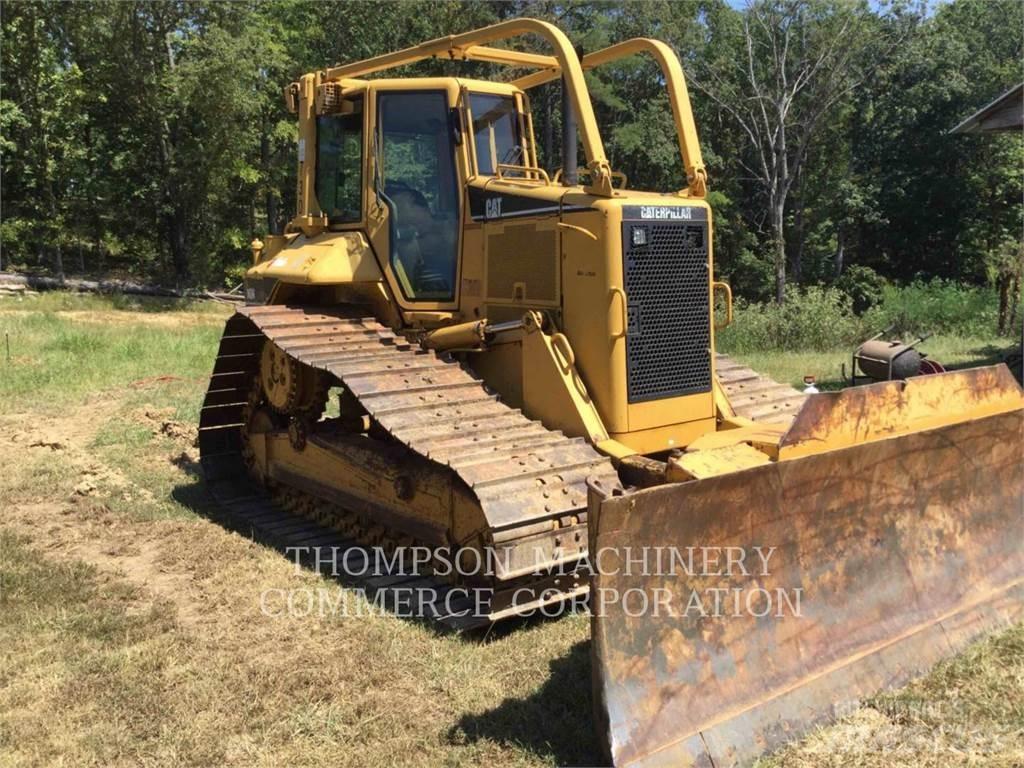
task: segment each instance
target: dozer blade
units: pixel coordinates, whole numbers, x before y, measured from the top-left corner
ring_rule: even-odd
[[[781,445],[797,448],[798,457],[711,478],[613,496],[591,486],[592,654],[598,729],[615,766],[729,766],[750,764],[757,756],[807,731],[812,725],[841,715],[866,696],[907,681],[983,632],[1024,615],[1024,412],[1019,388],[1002,367],[899,382],[810,396]],[[809,454],[806,440],[823,440],[824,427],[844,433],[833,450]],[[923,407],[948,423],[906,433],[908,425],[928,423]],[[850,438],[884,408],[877,430]]]

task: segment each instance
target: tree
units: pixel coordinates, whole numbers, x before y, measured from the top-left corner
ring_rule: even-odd
[[[877,184],[877,208],[884,214],[874,222],[863,221],[859,234],[864,258],[879,271],[903,281],[930,276],[981,283],[986,279],[986,261],[1009,239],[1019,239],[1024,225],[1024,186],[1020,169],[1024,166],[1024,142],[1019,135],[962,136],[949,133],[956,124],[1024,78],[1024,37],[1024,5],[1014,0],[962,0],[939,6],[857,95],[856,112],[859,119],[852,132],[854,172]]]
[[[3,13],[3,87],[0,93],[0,128],[3,132],[3,188],[2,229],[6,243],[17,242],[19,247],[9,249],[15,255],[26,244],[48,254],[46,259],[55,274],[62,279],[64,272],[62,245],[67,241],[68,199],[78,192],[72,182],[76,175],[64,171],[78,168],[83,158],[81,109],[83,101],[80,70],[67,58],[62,34],[61,9],[57,4],[12,2],[5,5]]]
[[[870,267],[885,278],[906,281],[925,276],[994,283],[1008,308],[1014,304],[1013,245],[1021,243],[1024,145],[1019,136],[950,136],[949,128],[1022,78],[1024,7],[1018,0],[958,0],[933,6],[929,16],[889,9],[872,0],[758,0],[742,11],[721,0],[499,0],[365,0],[323,5],[294,0],[240,0],[230,4],[186,0],[92,0],[88,3],[6,0],[0,9],[0,240],[5,263],[37,269],[129,273],[157,282],[216,283],[245,267],[250,238],[280,229],[294,211],[295,119],[284,111],[281,89],[298,75],[522,15],[551,19],[587,52],[636,35],[664,39],[677,50],[687,73],[715,210],[715,265],[746,298],[784,297],[786,282],[834,281],[848,264]],[[635,189],[672,190],[683,186],[674,128],[658,67],[642,56],[586,73],[607,154]],[[557,80],[530,93],[543,164],[559,165],[560,103]],[[488,63],[435,60],[417,63],[390,74],[509,78],[513,73]],[[529,49],[535,41],[516,40],[505,44]]]
[[[714,38],[706,63],[698,67],[695,84],[740,127],[747,140],[748,156],[739,162],[756,183],[766,202],[771,236],[776,302],[784,302],[786,281],[785,213],[789,196],[802,171],[812,141],[832,111],[864,81],[881,49],[873,36],[880,29],[866,3],[833,2],[829,0],[758,0],[742,13],[724,17],[720,26],[712,31]]]

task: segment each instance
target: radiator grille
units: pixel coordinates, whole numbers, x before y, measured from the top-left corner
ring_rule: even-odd
[[[623,222],[624,271],[628,310],[626,342],[628,399],[632,403],[711,391],[709,283],[707,249],[707,224],[703,222]]]

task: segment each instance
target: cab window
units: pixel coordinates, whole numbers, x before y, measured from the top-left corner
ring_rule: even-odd
[[[378,97],[378,115],[382,189],[378,189],[389,210],[390,263],[405,297],[414,300],[447,301],[454,299],[457,262],[459,200],[449,111],[446,94],[441,91],[419,91],[415,92],[383,92]]]
[[[499,163],[515,165],[525,164],[522,154],[522,139],[519,127],[518,115],[513,97],[484,94],[470,94],[470,109],[472,116],[472,126],[478,173],[488,175],[494,175]]]
[[[344,111],[340,114],[321,115],[316,118],[317,134],[317,150],[315,176],[316,195],[322,212],[327,216],[330,224],[360,222],[362,209],[363,127],[363,98],[346,100]]]

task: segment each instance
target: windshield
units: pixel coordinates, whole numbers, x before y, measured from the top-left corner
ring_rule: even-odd
[[[346,113],[318,116],[316,120],[317,128],[317,149],[315,187],[320,208],[331,224],[360,221],[362,208],[363,126],[363,98],[357,98],[346,103]],[[347,110],[351,104],[351,113]]]
[[[513,97],[482,94],[470,94],[470,108],[472,115],[472,125],[477,162],[477,172],[481,174],[494,175],[499,163],[518,165],[524,164],[522,153],[522,142],[519,126],[518,115]]]

